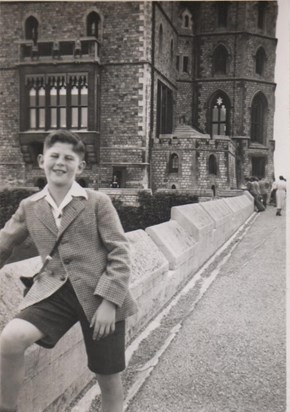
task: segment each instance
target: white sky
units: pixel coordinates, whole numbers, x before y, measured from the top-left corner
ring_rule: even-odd
[[[289,74],[289,32],[290,24],[288,0],[278,0],[278,16],[276,34],[278,40],[276,56],[275,83],[277,83],[276,94],[275,92],[276,102],[274,122],[274,138],[276,142],[276,148],[274,156],[275,172],[276,179],[281,174],[290,178],[289,161],[289,153],[290,149],[289,138],[290,135],[289,130]]]

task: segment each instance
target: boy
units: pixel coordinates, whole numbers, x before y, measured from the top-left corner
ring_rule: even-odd
[[[136,312],[136,305],[128,290],[128,283],[130,271],[129,246],[117,214],[108,196],[96,191],[84,189],[76,183],[75,179],[83,170],[85,166],[84,158],[85,147],[76,135],[65,130],[57,130],[45,138],[43,154],[38,158],[40,168],[44,170],[47,180],[47,186],[41,191],[22,201],[17,211],[0,232],[0,268],[4,265],[15,245],[20,243],[30,234],[43,261],[50,253],[58,237],[61,237],[60,243],[44,271],[35,278],[33,285],[23,300],[19,314],[6,325],[0,337],[1,374],[0,379],[1,390],[0,411],[16,411],[17,398],[24,376],[24,352],[34,342],[46,348],[53,348],[57,342],[76,322],[80,321],[87,351],[89,369],[96,373],[102,396],[102,410],[109,412],[121,412],[123,408],[123,397],[120,373],[125,367],[124,352],[125,328],[125,318]]]

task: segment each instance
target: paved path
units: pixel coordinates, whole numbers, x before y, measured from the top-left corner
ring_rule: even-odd
[[[191,312],[186,312],[197,293],[195,288],[171,311],[167,320],[172,326],[178,321],[180,326],[170,344],[160,358],[149,377],[127,408],[127,412],[180,412],[184,411],[201,412],[286,412],[285,375],[286,357],[285,330],[285,281],[286,277],[285,236],[285,216],[275,217],[275,208],[271,207],[266,212],[260,213],[243,238],[239,240],[230,257],[224,264],[209,288]],[[130,363],[125,381],[130,381],[130,374],[146,354],[154,346],[161,347],[162,343],[159,338],[163,330],[162,326],[155,336],[150,337]]]

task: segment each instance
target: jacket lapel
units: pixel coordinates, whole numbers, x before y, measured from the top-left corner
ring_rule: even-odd
[[[58,231],[51,209],[51,208],[47,201],[43,198],[36,202],[35,207],[35,214],[38,219],[57,237]]]
[[[84,198],[73,198],[73,200],[65,207],[63,211],[63,215],[61,221],[61,225],[60,230],[58,234],[60,236],[76,218],[85,207],[86,201]]]

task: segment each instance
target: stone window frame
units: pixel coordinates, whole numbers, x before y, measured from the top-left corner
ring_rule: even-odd
[[[183,29],[190,30],[192,29],[192,15],[188,9],[185,9],[182,14],[181,16],[182,20],[182,22],[181,26]]]
[[[159,26],[158,35],[158,50],[160,55],[162,55],[163,49],[163,27],[162,22]]]
[[[94,7],[92,7],[88,9],[84,15],[83,22],[85,29],[86,35],[89,37],[93,37],[97,39],[99,43],[100,42],[101,42],[103,38],[104,16],[103,15],[98,8]],[[97,37],[92,34],[89,34],[88,27],[88,19],[90,15],[94,15],[92,14],[96,14],[99,20]]]
[[[173,129],[173,115],[174,107],[173,94],[173,90],[171,89],[164,83],[158,78],[157,85],[157,102],[156,109],[157,107],[156,114],[156,137],[158,138],[160,134],[168,134],[172,133]]]
[[[88,94],[89,90],[88,83],[88,73],[45,73],[25,76],[25,89],[26,99],[28,103],[26,111],[27,117],[25,130],[30,131],[53,130],[60,128],[65,128],[75,130],[88,130]],[[71,91],[77,87],[78,91],[77,102],[75,100]],[[82,90],[87,89],[86,97],[87,104],[84,103]],[[44,95],[40,100],[39,91],[44,89]],[[76,123],[74,123],[74,114],[77,116]],[[65,94],[60,92],[64,90]],[[31,93],[34,89],[35,93]]]
[[[182,58],[182,72],[188,74],[190,73],[190,60],[188,55],[183,55]]]
[[[267,132],[268,114],[269,106],[267,98],[261,90],[255,93],[252,99],[250,109],[250,143],[258,143],[266,146],[267,139],[267,135],[266,137]]]
[[[176,71],[179,72],[180,68],[180,55],[176,55]]]
[[[24,20],[24,36],[25,40],[32,41],[34,45],[35,44],[36,44],[39,37],[39,26],[40,26],[39,22],[39,18],[38,18],[33,14],[29,14]]]
[[[173,38],[171,38],[170,43],[170,59],[171,63],[173,63],[174,57],[174,43]]]
[[[211,153],[211,155],[210,153],[207,160],[208,168],[208,172],[211,176],[212,175],[218,176],[219,169],[217,157],[215,154]]]
[[[179,165],[180,165],[180,161],[179,156],[176,152],[171,152],[169,156],[168,167],[169,173],[178,173],[180,168]]]
[[[257,4],[257,27],[258,29],[263,30],[265,29],[266,19],[266,11],[268,2],[266,1],[259,1]]]
[[[256,51],[255,56],[254,54],[255,66],[255,74],[261,75],[262,77],[265,71],[265,67],[267,59],[267,55],[266,54],[265,49],[263,46],[259,46]]]
[[[213,136],[213,126],[212,111],[214,106],[214,102],[220,97],[223,99],[226,107],[226,118],[225,122],[219,122],[221,123],[225,123],[226,127],[226,136],[230,136],[231,130],[230,131],[231,117],[231,110],[232,108],[230,99],[226,92],[220,89],[219,89],[214,92],[213,92],[208,100],[207,109],[207,133],[211,136]]]
[[[216,3],[217,15],[217,27],[220,28],[227,28],[228,22],[228,20],[229,2],[225,1],[218,1],[220,2]]]
[[[230,59],[230,54],[226,46],[222,43],[216,45],[213,51],[212,56],[212,72],[214,76],[217,75],[217,76],[226,75],[229,73]]]

